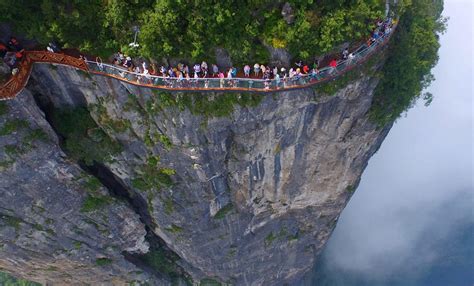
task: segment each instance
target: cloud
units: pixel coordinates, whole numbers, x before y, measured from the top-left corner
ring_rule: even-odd
[[[421,102],[396,123],[377,154],[372,158],[362,178],[360,186],[342,214],[337,226],[314,273],[317,278],[307,285],[472,285],[474,281],[472,270],[474,249],[472,245],[474,225],[473,205],[473,107],[472,103],[473,89],[472,42],[469,38],[472,33],[472,1],[445,1],[444,15],[450,17],[447,33],[441,36],[440,62],[433,71],[437,79],[428,90],[436,96],[428,109]]]

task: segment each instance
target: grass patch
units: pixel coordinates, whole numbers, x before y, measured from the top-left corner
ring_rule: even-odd
[[[145,145],[149,147],[153,147],[154,145],[154,143],[150,135],[150,131],[148,128],[146,132],[145,131],[144,141]]]
[[[159,140],[163,145],[165,148],[165,149],[169,150],[171,149],[173,145],[171,141],[166,135],[162,134],[159,135]]]
[[[43,130],[38,128],[33,130],[23,138],[24,143],[29,144],[37,140],[42,141],[46,141],[48,140],[48,136]]]
[[[105,128],[106,128],[110,129],[116,133],[123,133],[127,131],[131,127],[131,123],[129,120],[125,119],[112,119],[109,115],[107,111],[106,107],[100,104],[90,104],[89,107],[90,110],[98,115],[98,120],[99,124]]]
[[[0,272],[0,285],[7,286],[42,286],[42,285],[38,283],[16,278],[6,273]]]
[[[148,159],[147,164],[141,168],[139,176],[131,180],[131,183],[133,187],[139,190],[146,191],[151,190],[155,188],[160,189],[163,187],[170,187],[174,184],[171,176],[175,174],[175,170],[168,168],[159,168],[159,156],[154,156],[149,158]]]
[[[105,196],[88,195],[84,201],[81,208],[80,212],[92,212],[98,210],[111,203],[112,199],[110,197],[106,196]]]
[[[199,286],[222,286],[222,283],[212,278],[205,278],[201,280],[200,281]]]
[[[11,157],[13,157],[19,155],[24,154],[30,150],[34,147],[33,141],[38,140],[45,140],[47,139],[47,135],[40,129],[35,129],[24,137],[21,143],[20,143],[16,145],[9,144],[11,145],[5,145],[4,149],[6,154]]]
[[[20,228],[20,223],[21,223],[24,221],[19,218],[11,216],[6,215],[2,215],[1,218],[2,220],[5,224],[14,228],[18,231]]]
[[[29,125],[27,121],[25,120],[17,119],[13,119],[6,122],[5,122],[4,126],[0,129],[0,136],[8,135],[22,128],[28,128]]]
[[[225,117],[230,116],[233,112],[236,105],[243,107],[255,107],[260,103],[264,96],[260,94],[245,94],[227,93],[222,94],[215,94],[214,98],[210,99],[211,97],[206,95],[198,94],[193,96],[188,100],[184,102],[186,106],[193,114],[198,115],[202,115],[205,117]],[[182,97],[186,99],[186,94]]]
[[[5,145],[4,148],[5,152],[8,156],[12,157],[20,153],[18,146],[14,145]]]
[[[164,229],[172,233],[178,233],[182,232],[183,228],[178,226],[174,224],[173,224],[169,227]]]
[[[299,239],[299,235],[300,234],[296,233],[293,235],[288,236],[288,240],[291,241],[297,240]]]
[[[96,265],[100,266],[104,266],[112,264],[112,259],[106,258],[100,258],[96,259]]]
[[[265,246],[268,246],[272,244],[273,242],[277,237],[273,232],[271,232],[265,237],[264,242]]]
[[[58,268],[54,266],[50,266],[45,270],[48,271],[57,271],[58,269]]]
[[[0,171],[2,171],[7,169],[15,162],[11,160],[3,160],[1,161],[0,162]]]
[[[164,210],[167,215],[171,215],[173,213],[174,209],[174,207],[173,202],[171,198],[167,198],[164,202]]]
[[[6,102],[2,101],[0,103],[0,116],[7,114],[9,110],[8,105],[7,106]]]
[[[140,190],[145,191],[152,188],[153,186],[147,183],[144,179],[140,178],[135,178],[131,180],[131,185],[136,189]]]
[[[129,94],[126,102],[123,106],[123,110],[128,112],[133,110],[137,110],[137,112],[140,108],[140,106],[139,104],[136,96],[132,94]]]
[[[86,190],[92,193],[96,193],[99,190],[102,185],[100,181],[95,177],[90,176],[84,183],[84,186]]]
[[[233,208],[234,208],[232,203],[229,203],[223,207],[215,214],[214,218],[217,219],[223,219],[229,212],[233,210]]]
[[[355,192],[356,188],[352,185],[348,185],[345,190],[347,192],[351,194]]]
[[[44,231],[44,229],[42,225],[38,224],[33,224],[33,228],[39,231]]]
[[[155,95],[146,103],[148,113],[152,114],[156,114],[161,110],[171,107],[176,107],[182,110],[188,109],[195,115],[201,115],[208,118],[215,117],[224,117],[232,114],[236,105],[243,107],[254,107],[258,105],[265,96],[258,94],[219,93],[193,94],[186,93],[186,94],[173,93],[154,90]]]
[[[176,259],[168,257],[163,249],[156,249],[150,250],[146,255],[142,256],[142,260],[148,265],[159,272],[166,274],[172,277],[176,277],[180,275],[178,275],[175,267],[175,263]]]
[[[82,242],[78,241],[75,241],[73,244],[74,248],[77,250],[81,249],[82,245]]]

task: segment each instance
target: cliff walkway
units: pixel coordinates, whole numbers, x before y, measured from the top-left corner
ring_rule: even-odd
[[[45,51],[25,51],[22,60],[19,64],[19,71],[8,80],[0,89],[0,100],[7,100],[16,97],[26,85],[30,76],[33,65],[43,63],[63,65],[74,68],[93,74],[110,77],[131,84],[144,87],[173,91],[217,91],[259,92],[261,93],[274,92],[305,88],[335,79],[366,61],[375,53],[387,44],[396,27],[395,25],[390,33],[386,33],[370,44],[365,43],[353,50],[351,58],[337,62],[337,66],[330,66],[322,68],[315,74],[304,74],[290,78],[272,79],[234,78],[195,78],[189,79],[147,75],[129,71],[121,67],[94,61],[86,61],[64,54]]]

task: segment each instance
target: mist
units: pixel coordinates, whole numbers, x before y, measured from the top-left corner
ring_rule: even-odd
[[[441,47],[439,53],[440,61],[433,71],[436,79],[428,89],[435,97],[429,108],[419,102],[396,122],[379,151],[371,160],[362,178],[361,183],[342,215],[334,232],[313,272],[304,284],[311,285],[474,285],[474,271],[473,160],[473,74],[472,41],[473,35],[472,2],[446,0],[443,15],[450,18],[447,32],[440,37]]]

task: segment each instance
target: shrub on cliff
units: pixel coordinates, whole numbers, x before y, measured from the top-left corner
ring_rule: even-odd
[[[121,151],[121,147],[117,142],[112,140],[107,134],[98,127],[86,108],[74,108],[76,109],[55,110],[53,114],[53,125],[57,129],[59,134],[64,137],[64,145],[66,150],[73,159],[81,161],[88,165],[92,165],[94,161],[99,162],[104,162],[111,159],[113,155]]]

